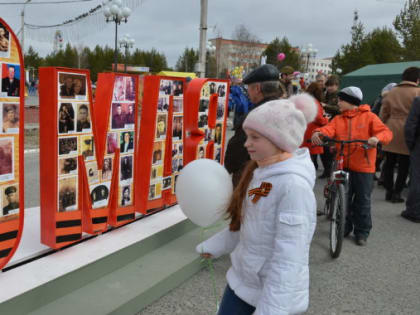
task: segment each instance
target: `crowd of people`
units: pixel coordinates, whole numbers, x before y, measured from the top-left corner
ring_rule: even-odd
[[[327,137],[339,140],[364,139],[369,146],[351,144],[345,145],[343,166],[349,173],[348,208],[344,232],[346,237],[353,233],[355,244],[365,247],[372,228],[371,209],[371,195],[377,170],[383,172],[383,184],[386,191],[384,200],[394,203],[403,203],[402,191],[406,186],[409,173],[408,195],[406,207],[400,216],[413,222],[420,223],[420,87],[420,69],[416,67],[407,68],[402,74],[402,81],[397,84],[387,84],[379,100],[372,106],[363,103],[363,92],[359,87],[351,86],[340,89],[339,78],[333,75],[328,77],[320,73],[308,87],[300,86],[305,94],[297,94],[291,83],[293,69],[285,66],[280,73],[275,66],[267,64],[256,68],[246,76],[239,87],[232,87],[231,108],[239,109],[233,128],[235,133],[228,143],[225,160],[225,167],[232,176],[234,192],[226,212],[229,222],[228,227],[197,246],[196,250],[205,258],[217,257],[230,252],[232,265],[227,274],[227,285],[217,314],[292,314],[304,312],[308,308],[309,290],[309,249],[316,225],[316,203],[313,191],[319,155],[323,166],[322,179],[330,176],[335,153],[334,147],[319,147]],[[248,98],[244,103],[238,104],[244,97]],[[394,181],[395,169],[398,175]]]

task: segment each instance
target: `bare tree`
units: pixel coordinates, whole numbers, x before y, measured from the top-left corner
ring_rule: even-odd
[[[246,72],[255,67],[258,66],[260,57],[263,50],[259,44],[261,43],[260,39],[247,28],[244,24],[239,24],[235,29],[231,38],[239,42],[233,46],[233,62],[235,66],[244,66]]]

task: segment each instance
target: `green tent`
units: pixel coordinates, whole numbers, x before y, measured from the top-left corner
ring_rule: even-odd
[[[379,95],[382,89],[389,83],[393,82],[398,83],[402,81],[401,75],[405,69],[413,66],[420,67],[420,61],[414,61],[410,62],[390,63],[383,64],[369,65],[347,74],[341,78],[341,87],[354,86],[360,87],[364,95],[362,104],[373,104],[375,100]]]

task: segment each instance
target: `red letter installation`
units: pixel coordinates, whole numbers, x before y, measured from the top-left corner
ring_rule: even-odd
[[[21,49],[19,43],[15,35],[9,26],[0,17],[0,72],[1,76],[0,89],[0,270],[4,267],[11,258],[18,246],[21,236],[23,228],[24,212],[24,194],[23,190],[24,186],[24,170],[23,149],[24,147],[23,130],[24,116],[23,118],[24,102],[24,92],[25,74]]]

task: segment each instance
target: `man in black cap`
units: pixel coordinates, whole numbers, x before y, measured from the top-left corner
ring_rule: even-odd
[[[15,186],[10,186],[5,189],[5,193],[8,203],[8,205],[4,207],[3,208],[3,216],[5,216],[9,214],[12,210],[19,209],[19,204],[18,199],[17,190]]]
[[[269,101],[274,100],[279,98],[281,92],[279,88],[279,71],[274,65],[266,64],[259,67],[247,74],[243,81],[248,87],[248,94],[251,102],[255,104],[255,108]],[[229,141],[226,152],[225,161],[225,167],[232,176],[233,185],[236,186],[240,179],[243,169],[250,158],[248,153],[244,145],[246,141],[246,135],[242,127],[243,122],[247,116],[245,114],[235,127],[235,134]]]

